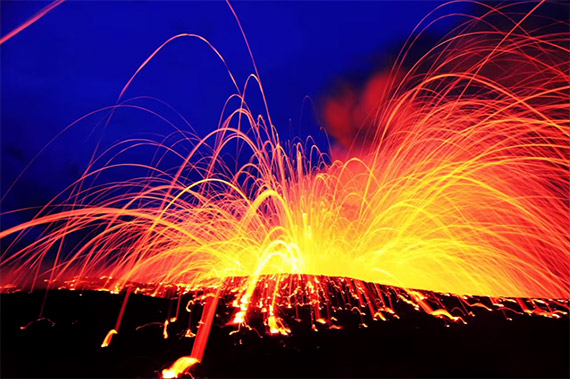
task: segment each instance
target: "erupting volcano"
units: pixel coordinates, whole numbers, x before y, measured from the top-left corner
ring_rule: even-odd
[[[542,5],[538,3],[521,15],[512,3],[496,7],[480,4],[482,14],[471,17],[411,64],[407,55],[416,48],[418,32],[409,38],[392,67],[375,74],[359,88],[349,86],[324,100],[321,115],[335,146],[327,152],[311,140],[282,141],[265,102],[261,114],[248,106],[247,91],[264,90],[257,69],[241,86],[227,68],[236,92],[225,104],[218,127],[203,138],[181,129],[174,141],[127,140],[95,155],[82,176],[28,221],[2,230],[2,292],[43,289],[94,290],[125,294],[116,324],[100,342],[103,348],[112,345],[132,293],[174,299],[174,309],[163,324],[164,338],[181,313],[198,312],[199,325],[189,323],[184,336],[194,338],[191,352],[162,369],[162,378],[180,377],[202,361],[211,329],[216,319],[238,331],[251,328],[272,335],[291,335],[288,319],[308,317],[312,328],[343,329],[337,313],[348,310],[358,313],[362,324],[399,318],[398,303],[451,323],[468,324],[478,310],[568,319],[570,291],[569,189],[570,119],[569,35],[544,27],[525,27]],[[107,124],[118,109],[140,107],[123,95],[139,73],[167,45],[180,38],[200,39],[226,64],[221,53],[203,37],[181,33],[166,41],[142,64],[124,88],[116,104],[96,112],[110,112]],[[125,163],[118,158],[134,149],[150,146],[156,149],[151,163]],[[106,171],[127,170],[144,173],[119,182],[105,180]],[[37,236],[33,242],[22,242],[32,229]],[[69,237],[80,238],[81,243],[68,243]]]

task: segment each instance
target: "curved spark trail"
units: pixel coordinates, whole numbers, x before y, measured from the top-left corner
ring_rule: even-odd
[[[10,32],[0,38],[0,46],[6,42],[24,30],[43,17],[48,13],[58,6],[62,4],[65,0],[55,0],[39,11],[32,17],[22,24]]]
[[[514,307],[525,313],[554,317],[566,316],[570,297],[569,182],[570,144],[568,35],[542,29],[526,30],[523,23],[532,13],[510,17],[508,7],[487,9],[484,17],[474,17],[403,72],[406,49],[391,71],[371,81],[365,95],[330,101],[326,118],[356,122],[361,144],[351,132],[347,159],[333,161],[313,143],[282,143],[268,116],[256,116],[245,103],[245,88],[258,78],[254,75],[227,103],[237,100],[241,105],[224,116],[218,128],[200,141],[184,132],[174,145],[142,140],[117,144],[92,163],[80,180],[69,187],[71,194],[64,202],[58,198],[38,212],[32,220],[0,232],[0,239],[11,241],[2,256],[2,288],[85,288],[144,293],[154,296],[172,296],[192,292],[205,309],[192,352],[163,371],[163,377],[177,377],[201,360],[220,296],[235,307],[230,323],[246,328],[252,312],[261,312],[268,334],[290,334],[280,314],[283,310],[309,304],[314,322],[334,327],[334,309],[352,307],[377,319],[396,317],[391,301],[405,301],[418,310],[452,322],[465,322],[465,315],[453,311],[428,290],[456,297],[464,309]],[[114,163],[121,155],[144,144],[157,147],[154,165]],[[125,169],[143,169],[151,174],[119,182],[96,182],[105,171]],[[250,159],[234,171],[223,157],[235,142]],[[32,228],[42,231],[35,241],[22,247],[22,236]],[[181,164],[173,170],[161,164],[166,157],[178,159]],[[65,240],[76,234],[83,236],[80,245],[64,246]],[[126,300],[116,325],[103,342],[104,347],[118,331]],[[497,17],[509,25],[505,30],[493,25]],[[137,107],[127,100],[116,107]],[[492,298],[487,304],[477,297]]]

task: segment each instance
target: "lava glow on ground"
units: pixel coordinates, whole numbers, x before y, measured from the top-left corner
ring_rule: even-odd
[[[282,140],[272,118],[253,53],[253,72],[243,84],[236,80],[222,52],[201,35],[176,34],[155,49],[127,81],[117,101],[82,118],[102,114],[107,128],[122,109],[138,109],[171,124],[177,132],[165,137],[133,138],[97,148],[82,176],[25,221],[0,230],[3,302],[22,291],[42,291],[38,320],[22,320],[22,331],[40,323],[54,323],[45,312],[56,293],[103,291],[122,297],[115,324],[96,342],[99,349],[109,349],[124,330],[121,326],[134,296],[168,299],[169,309],[162,319],[137,327],[158,326],[164,339],[180,338],[188,353],[157,365],[156,374],[168,379],[192,374],[209,353],[206,349],[213,328],[229,328],[230,336],[253,332],[261,338],[295,339],[294,323],[305,323],[310,330],[345,333],[345,313],[356,315],[360,328],[383,322],[390,323],[416,312],[467,330],[483,311],[498,314],[505,320],[520,318],[568,320],[570,292],[569,188],[570,120],[569,34],[567,20],[555,20],[541,9],[552,4],[470,3],[478,13],[462,15],[464,21],[416,58],[420,37],[446,13],[442,4],[415,29],[390,67],[375,71],[363,85],[347,85],[322,101],[318,112],[333,147],[319,146],[313,138]],[[187,38],[199,41],[218,57],[235,89],[224,105],[218,126],[200,137],[189,125],[180,126],[140,101],[148,99],[126,97],[127,90],[169,45]],[[57,0],[0,42],[7,43],[37,20],[59,10]],[[144,162],[128,160],[137,148],[152,152]],[[2,217],[30,209],[2,209]],[[560,4],[561,14],[568,15],[568,4]],[[126,173],[122,181],[108,172]],[[238,14],[227,4],[241,30]],[[262,99],[251,106],[250,95]]]

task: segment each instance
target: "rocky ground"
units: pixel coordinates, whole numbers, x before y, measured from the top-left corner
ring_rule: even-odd
[[[469,317],[467,325],[450,323],[410,309],[399,311],[400,318],[387,321],[367,321],[364,328],[360,315],[349,311],[337,313],[338,323],[344,328],[337,330],[318,324],[318,332],[312,331],[308,309],[301,309],[300,322],[289,316],[283,317],[293,333],[289,336],[267,336],[248,329],[229,335],[236,328],[225,326],[218,317],[211,332],[203,362],[192,371],[195,377],[564,377],[569,378],[569,316],[556,319],[511,313],[508,321],[503,312],[478,310],[476,317]],[[182,307],[179,321],[169,326],[167,340],[163,335],[163,321],[175,311],[176,304],[170,300],[132,294],[120,330],[108,348],[100,348],[104,337],[114,325],[124,296],[105,292],[56,290],[49,292],[44,312],[46,319],[34,322],[24,329],[20,328],[37,318],[45,292],[1,294],[1,377],[156,377],[160,371],[179,357],[190,353],[194,339],[182,337],[188,322],[188,315]],[[229,307],[222,302],[217,311],[222,313]]]

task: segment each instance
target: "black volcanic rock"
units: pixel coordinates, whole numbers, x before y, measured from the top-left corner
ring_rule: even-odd
[[[272,336],[264,334],[261,320],[250,320],[261,332],[245,330],[229,335],[236,327],[225,325],[230,306],[220,301],[203,362],[193,369],[193,374],[198,377],[569,377],[569,316],[556,319],[512,313],[509,320],[500,312],[478,311],[476,317],[469,317],[467,324],[451,323],[411,309],[397,309],[400,318],[386,321],[366,321],[365,327],[358,313],[340,310],[335,315],[342,330],[331,329],[317,323],[318,332],[312,330],[308,309],[301,307],[299,321],[292,315],[284,315],[284,320],[292,331],[290,336]],[[59,290],[49,292],[43,315],[47,319],[34,322],[24,329],[20,328],[37,318],[46,292],[1,294],[1,377],[154,377],[179,357],[190,353],[194,339],[182,337],[189,322],[196,323],[200,320],[195,314],[190,321],[183,305],[178,321],[168,326],[169,339],[163,338],[163,322],[176,312],[176,301],[132,294],[119,332],[106,349],[100,346],[107,332],[114,327],[124,296],[104,292]]]

